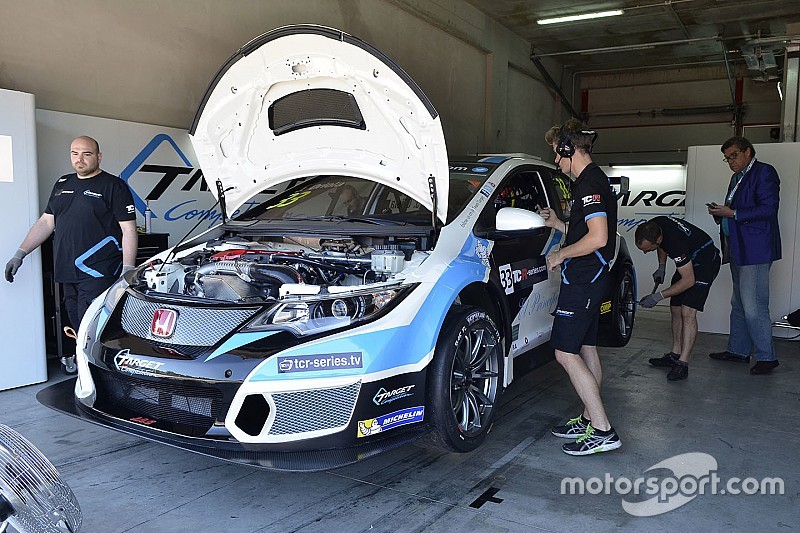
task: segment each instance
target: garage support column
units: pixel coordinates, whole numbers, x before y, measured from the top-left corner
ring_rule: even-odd
[[[786,47],[786,53],[784,65],[784,76],[782,84],[783,94],[782,105],[781,142],[794,142],[798,140],[798,109],[800,102],[800,81],[799,77],[800,69],[800,44],[794,44]]]

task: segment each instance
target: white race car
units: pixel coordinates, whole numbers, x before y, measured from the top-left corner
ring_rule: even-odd
[[[78,376],[67,402],[63,395],[71,380],[44,391],[40,400],[64,411],[114,429],[227,460],[274,469],[311,470],[342,466],[400,445],[427,433],[444,449],[463,453],[479,446],[490,429],[502,391],[518,373],[529,369],[532,350],[549,340],[560,277],[546,270],[545,254],[562,243],[565,235],[545,227],[535,206],[550,206],[563,218],[570,205],[568,181],[551,166],[531,157],[487,156],[448,161],[439,115],[418,86],[392,60],[362,41],[334,29],[308,25],[279,28],[248,43],[221,68],[205,96],[189,133],[202,170],[223,211],[232,213],[259,192],[283,183],[285,191],[191,240],[157,256],[123,278],[90,306],[78,332]],[[624,241],[617,235],[617,255],[612,264],[615,287],[601,308],[601,330],[605,344],[624,345],[631,336],[636,302],[634,272]]]

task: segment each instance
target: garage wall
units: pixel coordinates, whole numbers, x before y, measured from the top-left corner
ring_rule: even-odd
[[[553,116],[552,111],[553,102],[548,99],[549,92],[528,73],[510,66],[508,80],[507,100],[509,104],[506,109],[506,127],[507,135],[504,143],[510,152],[522,152],[537,155],[550,162],[553,156],[552,151],[546,144],[544,140],[544,133],[554,124],[560,121],[560,116]]]
[[[95,0],[34,0],[27,2],[3,2],[3,15],[0,19],[0,87],[33,93],[38,108],[187,129],[206,87],[219,66],[240,46],[266,31],[287,24],[314,23],[337,27],[376,46],[395,60],[421,85],[441,114],[450,152],[507,151],[506,103],[536,99],[535,112],[548,116],[525,120],[529,130],[542,129],[557,112],[555,97],[542,87],[528,58],[529,45],[462,0],[295,0],[288,2],[253,0],[189,0],[118,2]],[[515,65],[531,79],[527,83],[508,85],[509,64]],[[518,149],[519,131],[514,131],[514,147]],[[528,130],[522,136],[535,136]]]
[[[685,163],[688,146],[721,144],[734,133],[731,113],[723,108],[732,104],[731,87],[725,67],[720,65],[694,68],[613,74],[584,74],[579,76],[579,89],[574,96],[576,107],[588,113],[590,126],[601,130],[601,140],[595,153],[599,162],[607,164],[662,163]],[[732,74],[734,85],[739,84],[741,98],[746,111],[743,120],[744,134],[754,142],[771,142],[770,129],[780,126],[781,104],[775,80],[765,82],[753,80],[745,68],[734,67]]]

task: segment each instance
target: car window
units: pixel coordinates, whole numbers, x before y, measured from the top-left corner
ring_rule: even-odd
[[[549,175],[553,184],[560,203],[560,210],[553,206],[562,221],[567,221],[570,217],[572,202],[571,185],[568,177],[563,174],[554,172]]]
[[[549,207],[550,203],[540,175],[537,171],[523,171],[513,176],[503,184],[494,199],[495,211],[505,207],[514,207],[524,209],[531,211],[536,211],[538,207]]]

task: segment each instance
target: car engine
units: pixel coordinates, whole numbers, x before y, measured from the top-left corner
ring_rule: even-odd
[[[249,241],[239,237],[214,241],[182,252],[172,259],[151,261],[140,273],[138,290],[241,303],[258,303],[276,300],[287,295],[316,294],[331,286],[356,286],[389,281],[413,264],[420,264],[429,254],[417,250],[417,245],[414,240],[364,245],[349,239],[304,239],[308,243],[295,239],[287,239],[272,241]]]

